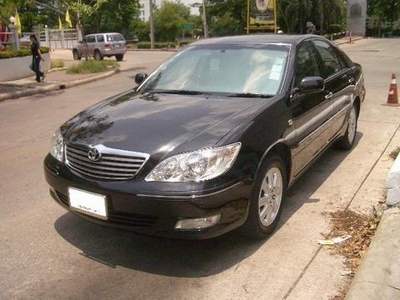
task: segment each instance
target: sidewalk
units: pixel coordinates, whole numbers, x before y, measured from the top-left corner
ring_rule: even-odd
[[[35,82],[35,76],[15,81],[0,83],[0,101],[18,98],[41,93],[63,89],[105,78],[119,72],[119,69],[115,69],[110,71],[94,74],[66,74],[66,68],[62,69],[53,69],[48,72],[43,82],[39,83]]]

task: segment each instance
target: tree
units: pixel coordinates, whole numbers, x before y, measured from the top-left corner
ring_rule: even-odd
[[[310,21],[317,25],[318,29],[328,29],[331,24],[344,24],[345,18],[345,9],[346,5],[344,0],[277,0],[277,13],[278,25],[284,32],[291,33],[304,33],[306,29],[306,22]],[[210,25],[210,30],[213,35],[224,35],[243,34],[247,25],[247,1],[243,0],[208,0],[207,11],[207,20]]]
[[[83,19],[86,32],[105,32],[116,31],[122,33],[126,37],[132,36],[135,31],[134,20],[139,16],[139,2],[130,0],[117,0],[112,1],[103,1],[96,10],[91,12],[87,15],[85,15]]]
[[[213,36],[231,35],[244,34],[247,21],[247,1],[241,0],[209,0],[209,3],[206,8],[207,16],[207,23],[210,24],[210,31]]]
[[[368,15],[373,16],[377,18],[377,30],[375,33],[378,37],[382,37],[382,32],[384,28],[388,31],[393,31],[393,22],[397,21],[400,17],[400,4],[398,0],[368,0]],[[389,25],[389,28],[386,28],[386,25]]]
[[[326,28],[333,24],[343,24],[345,20],[345,10],[346,6],[345,1],[341,0],[282,0],[278,2],[278,11],[279,25],[285,32],[294,33],[305,33],[305,25],[308,20],[312,22],[319,28],[317,28],[320,33],[324,33]]]
[[[179,38],[182,34],[183,30],[183,24],[185,24],[189,18],[190,14],[190,8],[179,2],[174,2],[164,1],[160,9],[156,9],[156,11],[154,14],[154,18],[156,31],[155,33],[157,41],[174,41]]]

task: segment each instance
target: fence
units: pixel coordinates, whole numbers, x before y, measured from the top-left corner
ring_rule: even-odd
[[[51,29],[45,28],[45,30],[40,32],[41,45],[49,47],[51,50],[58,49],[72,49],[73,46],[78,43],[78,35],[76,29]]]
[[[33,33],[37,36],[40,41],[40,45],[48,47],[52,50],[57,49],[72,49],[73,46],[78,43],[78,35],[76,29],[51,29],[45,28],[44,30],[40,30],[39,27],[35,27],[33,32],[23,32],[19,37],[16,26],[10,26],[10,31],[4,32],[0,32],[0,51],[4,48],[11,48],[15,50],[19,50],[21,46],[29,46],[30,42],[29,35]]]

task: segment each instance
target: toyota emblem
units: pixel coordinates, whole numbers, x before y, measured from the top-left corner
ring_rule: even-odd
[[[88,153],[88,156],[89,160],[90,160],[94,162],[98,162],[101,158],[101,153],[95,148],[91,148]]]

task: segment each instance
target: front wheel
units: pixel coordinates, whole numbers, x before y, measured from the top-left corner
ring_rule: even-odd
[[[73,53],[73,59],[76,60],[80,60],[81,58],[79,55],[77,50],[74,50]]]
[[[358,118],[356,108],[353,104],[349,115],[347,128],[344,136],[342,137],[337,141],[336,146],[340,149],[345,150],[349,150],[353,147],[355,140],[357,129],[357,120]]]
[[[248,236],[259,239],[265,238],[273,232],[277,226],[282,211],[281,207],[286,193],[287,179],[286,170],[283,162],[281,158],[277,156],[269,156],[263,164],[257,177],[250,205],[249,214],[248,218],[243,228]]]
[[[99,50],[96,50],[94,53],[94,59],[97,60],[102,60],[103,58]]]

